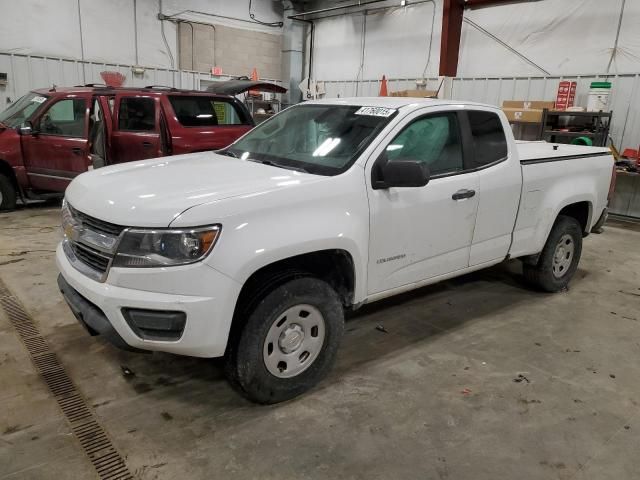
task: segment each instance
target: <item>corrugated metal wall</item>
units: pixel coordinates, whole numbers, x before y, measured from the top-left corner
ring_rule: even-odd
[[[133,75],[130,65],[87,62],[82,62],[77,60],[15,54],[0,52],[0,71],[8,74],[8,85],[0,85],[0,111],[5,109],[9,101],[14,101],[31,89],[50,87],[54,84],[60,86],[71,86],[92,83],[104,83],[99,72],[108,71],[117,71],[126,76],[125,86],[132,86],[141,87],[151,85],[160,85],[186,89],[200,90],[205,88],[210,83],[217,80],[232,78],[228,76],[214,77],[210,74],[198,72],[155,68],[146,68],[144,75]],[[265,80],[280,84],[279,80],[263,78]]]
[[[454,78],[452,88],[451,99],[474,101],[496,105],[501,105],[504,100],[555,100],[558,84],[562,80],[577,81],[577,92],[576,105],[586,106],[590,82],[608,79],[613,85],[609,106],[613,112],[611,135],[617,148],[637,148],[640,143],[640,74],[607,75],[593,75],[542,77],[469,78]],[[366,80],[361,82],[349,81],[325,81],[326,98],[354,96],[378,96],[380,80]],[[388,79],[388,90],[393,91],[416,88],[415,79]],[[436,90],[438,83],[437,78],[430,78],[427,84],[429,89]]]

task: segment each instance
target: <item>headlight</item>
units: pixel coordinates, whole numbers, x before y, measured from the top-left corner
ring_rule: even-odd
[[[125,232],[119,244],[113,264],[114,267],[150,267],[171,266],[189,264],[202,260],[211,251],[219,236],[221,229],[220,224],[208,227],[187,229],[164,230],[130,229]]]

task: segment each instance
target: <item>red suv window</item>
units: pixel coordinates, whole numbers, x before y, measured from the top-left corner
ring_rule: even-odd
[[[155,131],[155,99],[147,97],[123,97],[120,101],[118,116],[118,129],[125,131]]]
[[[180,124],[186,127],[214,126],[219,125],[243,125],[247,123],[244,113],[231,101],[213,97],[202,96],[170,95],[169,99],[173,109]]]

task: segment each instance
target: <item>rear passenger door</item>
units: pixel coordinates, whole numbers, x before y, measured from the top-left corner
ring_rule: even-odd
[[[157,98],[152,96],[136,95],[117,95],[115,99],[115,115],[111,146],[111,163],[120,163],[159,157],[163,155],[160,128],[160,113]]]
[[[522,181],[520,163],[514,160],[505,135],[505,129],[510,128],[494,110],[467,109],[468,126],[472,148],[469,167],[477,172],[479,184],[479,200],[478,211],[470,254],[469,265],[473,266],[504,259],[509,251],[520,199]]]

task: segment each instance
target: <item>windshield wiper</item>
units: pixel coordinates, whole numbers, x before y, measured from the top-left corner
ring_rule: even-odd
[[[217,153],[222,155],[229,156],[235,158],[240,158],[230,150],[228,149],[222,149],[224,150],[219,150],[214,153]]]
[[[310,173],[309,171],[301,167],[296,167],[277,163],[270,160],[247,159],[247,160],[265,165],[296,171],[298,171],[304,173]]]

